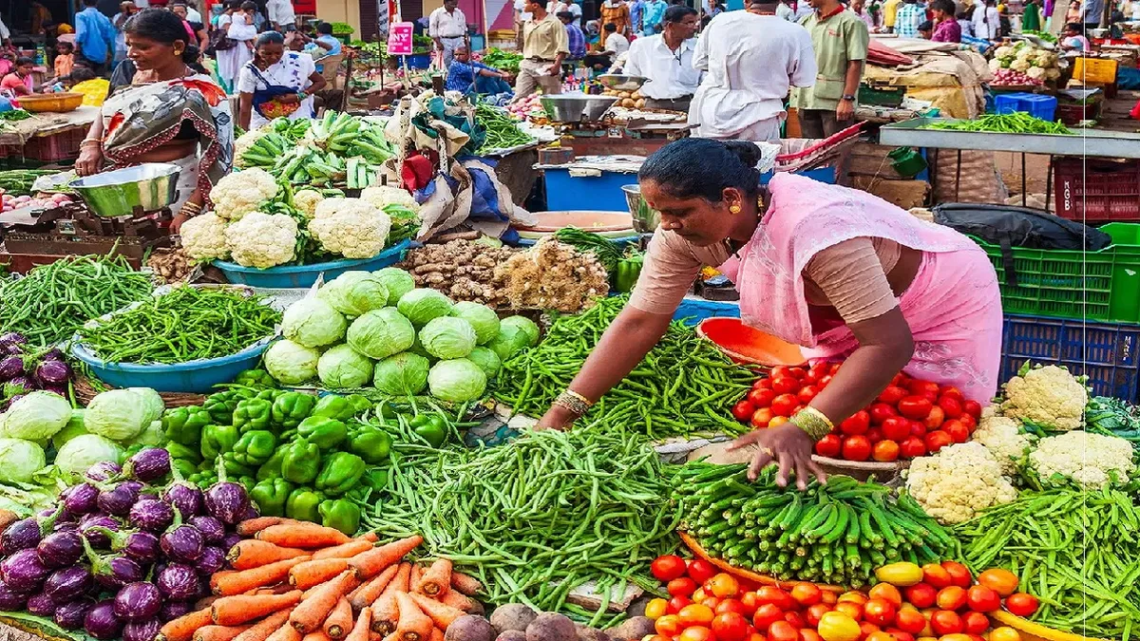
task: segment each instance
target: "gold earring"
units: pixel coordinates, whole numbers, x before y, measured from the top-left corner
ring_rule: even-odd
[[[730,213],[733,215],[739,214],[741,211],[741,207],[738,205],[731,205],[729,208]]]

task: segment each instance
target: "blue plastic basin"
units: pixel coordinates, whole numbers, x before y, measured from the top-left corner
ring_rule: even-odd
[[[162,364],[150,364],[109,363],[101,360],[77,341],[72,348],[72,354],[87,365],[98,378],[115,387],[150,387],[159,392],[182,393],[211,393],[215,385],[232,382],[240,372],[256,367],[262,355],[273,338],[267,337],[242,351],[229,356],[170,365]]]
[[[404,240],[369,259],[344,260],[300,266],[285,266],[263,269],[242,266],[235,263],[223,261],[213,261],[213,265],[220,269],[225,275],[228,282],[262,288],[307,288],[316,283],[318,277],[323,273],[326,282],[348,271],[375,271],[402,261],[410,245],[410,240]]]

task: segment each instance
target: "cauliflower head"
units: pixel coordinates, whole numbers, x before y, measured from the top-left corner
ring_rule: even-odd
[[[1001,466],[1003,474],[1010,476],[1016,474],[1018,462],[1030,448],[1032,442],[1029,436],[1022,433],[1020,424],[1016,420],[996,415],[991,409],[987,409],[973,434],[972,440],[981,444],[991,453]]]
[[[1135,469],[1132,459],[1133,450],[1131,444],[1122,438],[1079,431],[1073,431],[1042,439],[1038,442],[1036,450],[1029,454],[1029,466],[1037,472],[1043,482],[1052,484],[1069,480],[1084,489],[1099,489],[1115,480],[1120,484],[1128,483],[1128,477]]]
[[[1015,71],[1019,71],[1023,72],[1028,70],[1030,66],[1027,60],[1022,58],[1017,58],[1010,64],[1009,68]]]
[[[200,262],[206,262],[216,259],[225,259],[230,255],[226,243],[226,221],[213,213],[206,213],[187,220],[180,229],[181,243],[187,254],[191,259]]]
[[[943,524],[961,523],[973,517],[978,511],[1015,500],[1018,493],[1002,474],[1001,466],[993,455],[980,443],[969,442],[945,447],[935,455],[914,459],[906,473],[906,487],[908,492],[928,514]]]
[[[995,58],[989,61],[988,64],[989,69],[993,72],[1000,71],[1003,67],[1002,61]]]
[[[420,207],[411,194],[405,189],[389,186],[374,186],[365,188],[362,192],[360,198],[381,209],[389,205],[400,205],[406,207],[414,212],[418,212]]]
[[[235,140],[234,145],[234,166],[240,168],[244,168],[243,159],[246,152],[262,137],[268,132],[260,129],[255,129],[246,132]]]
[[[334,198],[326,198],[316,205],[314,212],[313,219],[318,220],[339,214],[346,213],[364,214],[378,211],[379,207],[361,199],[336,197]]]
[[[214,204],[214,212],[223,219],[234,221],[239,220],[245,215],[256,210],[261,203],[275,197],[278,192],[278,186],[273,176],[264,170],[255,168],[232,173],[222,178],[211,190],[210,197]]]
[[[235,262],[243,266],[265,269],[286,263],[294,259],[298,226],[295,220],[286,214],[271,215],[259,212],[253,212],[228,225],[225,230],[226,244]]]
[[[311,221],[307,229],[326,251],[352,259],[367,259],[378,255],[385,247],[391,226],[391,219],[387,214],[369,205],[365,211],[354,205],[330,215]]]
[[[1032,422],[1048,430],[1069,431],[1081,427],[1084,408],[1088,401],[1088,392],[1085,386],[1064,368],[1052,365],[1027,371],[1010,379],[1004,386],[1005,400],[1002,405],[1002,414],[1008,417]]]
[[[994,53],[995,58],[1003,58],[1012,55],[1014,52],[1013,48],[1009,46],[1001,46],[996,49]]]
[[[324,197],[320,192],[310,189],[303,189],[294,193],[294,206],[304,214],[306,218],[312,220],[315,216],[315,210],[319,203],[323,201]]]
[[[1040,67],[1034,66],[1028,69],[1026,73],[1031,78],[1036,80],[1040,80],[1044,79],[1046,75],[1046,70]]]

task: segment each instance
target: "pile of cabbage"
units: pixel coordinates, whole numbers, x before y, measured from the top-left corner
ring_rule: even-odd
[[[473,302],[454,302],[436,290],[416,287],[412,275],[395,267],[375,272],[349,271],[319,288],[315,293],[287,308],[282,323],[283,338],[270,346],[265,355],[266,370],[279,382],[286,385],[305,385],[317,380],[326,389],[344,390],[373,386],[379,393],[395,396],[419,395],[425,392],[443,401],[460,403],[481,399],[503,362],[538,341],[539,329],[532,320],[516,315],[501,320],[493,309]]]

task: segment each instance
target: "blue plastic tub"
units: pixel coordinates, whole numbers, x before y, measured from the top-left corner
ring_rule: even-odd
[[[97,378],[115,387],[148,387],[160,392],[205,394],[213,391],[216,385],[232,382],[240,372],[256,367],[263,353],[273,338],[267,337],[238,353],[224,357],[172,365],[156,364],[150,365],[119,363],[108,363],[99,359],[78,342],[74,344],[71,351],[76,358],[88,365]]]
[[[431,65],[431,53],[424,53],[422,54],[416,54],[408,56],[399,56],[401,66],[406,64],[409,69],[417,70],[428,69]]]
[[[286,266],[263,269],[252,268],[225,261],[214,261],[213,264],[223,272],[230,283],[247,285],[252,287],[280,289],[285,288],[307,288],[316,283],[318,277],[323,273],[326,282],[348,271],[375,271],[395,264],[403,260],[410,245],[410,240],[405,240],[370,259],[345,260],[299,266]]]
[[[548,167],[543,170],[545,181],[547,211],[605,211],[628,212],[629,208],[622,186],[636,182],[636,173],[609,171],[601,171],[599,176],[572,176],[569,168],[556,168]]]
[[[1008,114],[1018,112],[1025,112],[1034,117],[1049,121],[1054,121],[1058,101],[1056,97],[1029,93],[1010,93],[995,96],[995,113],[1000,114]]]

